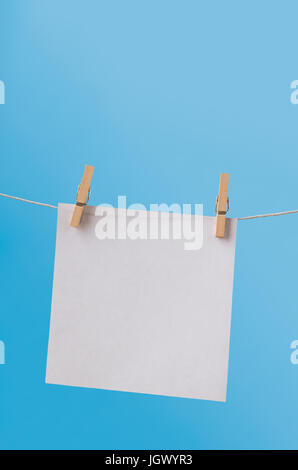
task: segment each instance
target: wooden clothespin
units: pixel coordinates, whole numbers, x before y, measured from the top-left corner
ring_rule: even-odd
[[[228,188],[229,180],[229,173],[221,173],[220,178],[219,193],[217,198],[216,207],[216,237],[223,238],[225,234],[226,214],[229,208]]]
[[[87,205],[90,191],[91,180],[94,172],[94,167],[86,164],[82,180],[79,186],[77,194],[76,203],[72,217],[71,221],[70,226],[74,227],[78,227],[81,221],[81,220],[85,206]]]

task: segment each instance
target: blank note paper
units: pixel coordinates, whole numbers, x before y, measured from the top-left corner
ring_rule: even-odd
[[[98,219],[95,207],[86,207],[81,225],[76,229],[69,226],[74,205],[59,204],[52,306],[47,364],[46,383],[55,384],[220,401],[226,400],[235,244],[237,223],[235,219],[227,219],[226,235],[224,239],[215,238],[215,217],[203,217],[203,246],[198,250],[185,250],[184,240],[108,239],[100,240],[95,236]],[[125,215],[125,209],[116,211],[117,224]]]

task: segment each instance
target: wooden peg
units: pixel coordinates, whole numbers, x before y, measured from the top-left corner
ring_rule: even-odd
[[[77,194],[76,203],[73,213],[71,221],[70,226],[74,227],[78,227],[80,223],[83,213],[84,209],[88,202],[87,199],[89,195],[90,188],[92,176],[94,171],[94,167],[86,164],[82,180],[79,186]]]
[[[220,176],[219,194],[218,195],[216,207],[216,237],[224,238],[225,233],[226,215],[228,208],[229,198],[228,200],[228,195],[229,173],[222,173]]]

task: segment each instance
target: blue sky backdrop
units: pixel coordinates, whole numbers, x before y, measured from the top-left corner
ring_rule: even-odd
[[[6,103],[0,106],[0,192],[51,203],[73,202],[85,163],[95,165],[90,204],[117,203],[117,195],[126,194],[128,203],[203,203],[205,215],[213,215],[220,172],[230,172],[230,216],[236,217],[298,208],[297,185],[298,161],[298,107],[290,103],[290,83],[298,77],[297,52],[297,2],[259,2],[171,0],[156,1],[36,0],[0,0],[0,80],[5,81]],[[0,365],[0,448],[188,449],[298,448],[298,408],[297,401],[298,367],[290,363],[290,343],[298,337],[297,267],[298,251],[297,237],[298,215],[239,222],[236,255],[227,404],[203,401],[45,385],[45,373],[55,247],[56,210],[0,199],[0,286],[1,298],[0,338],[6,345],[6,365]]]

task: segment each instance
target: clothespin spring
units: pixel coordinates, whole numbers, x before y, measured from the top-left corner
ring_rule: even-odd
[[[229,205],[229,196],[227,199],[227,210],[225,211],[218,211],[218,202],[219,196],[217,196],[215,208],[215,213],[221,215],[226,215],[228,212],[230,208]]]

